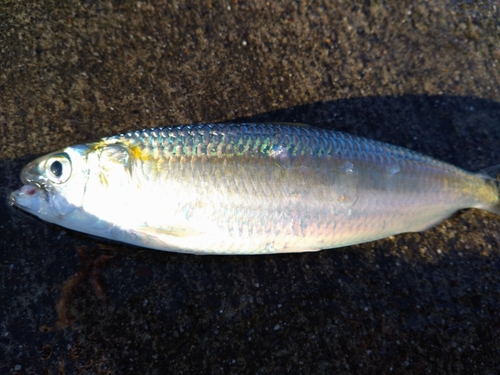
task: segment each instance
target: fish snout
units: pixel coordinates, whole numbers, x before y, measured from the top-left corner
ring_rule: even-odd
[[[24,185],[34,185],[38,187],[42,187],[45,184],[46,180],[40,173],[39,170],[40,160],[38,159],[31,162],[24,166],[21,172],[20,177]]]

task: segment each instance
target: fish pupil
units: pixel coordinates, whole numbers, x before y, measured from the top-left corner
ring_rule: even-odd
[[[59,161],[55,161],[51,164],[50,169],[51,173],[55,176],[59,178],[62,176],[62,171],[63,167],[61,162]]]

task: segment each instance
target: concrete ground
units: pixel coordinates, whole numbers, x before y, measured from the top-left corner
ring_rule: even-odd
[[[237,120],[305,122],[407,147],[473,171],[500,163],[500,12],[493,1],[365,1],[355,5],[349,1],[128,1],[30,2],[15,0],[0,3],[0,196],[0,373],[39,374],[206,374],[371,374],[375,373],[436,374],[496,374],[500,365],[500,217],[478,210],[463,211],[427,232],[401,235],[357,246],[314,253],[271,256],[203,257],[147,250],[112,243],[43,223],[6,204],[8,193],[21,186],[19,170],[34,157],[76,143],[92,141],[106,135],[153,126]]]

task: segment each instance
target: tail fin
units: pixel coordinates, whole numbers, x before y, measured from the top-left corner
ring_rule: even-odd
[[[499,164],[492,166],[479,171],[481,173],[493,179],[498,181],[500,177],[500,164]]]
[[[500,164],[498,164],[493,166],[486,168],[480,171],[483,176],[493,184],[496,186],[496,190],[498,195],[496,203],[488,207],[485,207],[486,210],[494,213],[500,215]]]

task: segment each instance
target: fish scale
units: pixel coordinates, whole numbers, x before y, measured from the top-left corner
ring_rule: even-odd
[[[22,170],[21,177],[26,186],[11,194],[13,204],[46,220],[76,230],[153,249],[203,254],[255,254],[310,251],[345,246],[377,239],[398,233],[424,230],[462,208],[475,207],[499,213],[498,185],[494,179],[480,173],[471,173],[400,147],[328,130],[285,124],[208,124],[156,128],[116,135],[91,144],[72,146],[33,161]],[[62,165],[62,176],[53,175]]]

